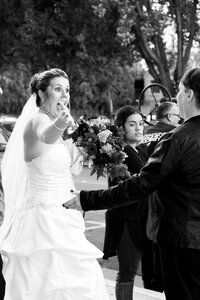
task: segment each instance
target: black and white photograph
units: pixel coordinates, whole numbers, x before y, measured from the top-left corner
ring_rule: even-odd
[[[0,0],[0,233],[0,300],[200,300],[200,1],[194,0]]]

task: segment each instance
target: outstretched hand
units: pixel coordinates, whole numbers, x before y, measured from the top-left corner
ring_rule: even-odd
[[[69,126],[74,126],[75,124],[73,117],[71,116],[69,108],[62,102],[59,102],[60,108],[60,115],[65,122],[68,123]]]
[[[63,103],[61,102],[59,102],[60,108],[60,117],[66,122],[67,126],[66,130],[68,135],[72,134],[72,132],[76,129],[77,129],[78,126],[74,121],[73,117],[71,116],[69,108]]]
[[[62,204],[63,206],[63,207],[71,209],[83,210],[82,209],[80,201],[80,191],[76,191],[78,190],[74,191],[71,191],[71,192],[74,196],[75,197],[70,200]]]

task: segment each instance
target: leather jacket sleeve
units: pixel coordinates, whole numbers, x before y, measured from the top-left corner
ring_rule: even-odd
[[[155,150],[148,160],[144,167],[141,170],[139,174],[136,174],[124,181],[115,186],[105,190],[87,191],[81,191],[80,196],[81,205],[84,211],[92,210],[105,209],[117,207],[127,205],[143,199],[147,196],[154,191],[158,189],[164,184],[171,180],[178,167],[181,153],[180,150],[180,146],[174,134],[172,133],[166,133],[156,146]]]

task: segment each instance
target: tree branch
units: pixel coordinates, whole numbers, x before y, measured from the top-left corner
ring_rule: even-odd
[[[187,63],[189,59],[190,53],[192,47],[193,39],[194,41],[195,30],[195,26],[196,12],[197,8],[198,0],[194,0],[190,16],[190,23],[189,34],[189,38],[188,43],[186,47],[183,59],[183,70],[185,70]]]

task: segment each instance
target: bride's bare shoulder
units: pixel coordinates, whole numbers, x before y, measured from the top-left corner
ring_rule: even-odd
[[[39,111],[39,112],[36,113],[30,121],[31,122],[33,126],[41,123],[50,123],[50,119],[49,119],[48,115],[45,114]]]
[[[35,114],[30,120],[27,124],[26,128],[34,131],[40,126],[46,125],[50,123],[50,120],[48,116],[42,113],[39,112]]]
[[[45,125],[49,123],[49,117],[43,114],[38,112],[29,120],[24,129],[24,138],[31,136],[33,136],[39,125],[40,126]]]

